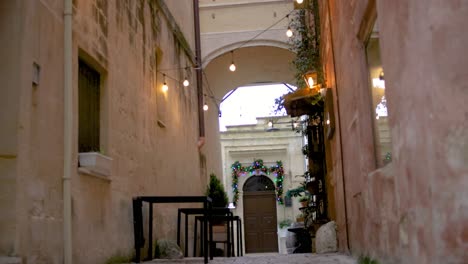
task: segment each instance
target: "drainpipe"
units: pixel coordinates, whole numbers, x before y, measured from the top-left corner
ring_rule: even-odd
[[[64,264],[72,264],[72,256],[71,211],[71,175],[72,153],[72,120],[73,116],[72,97],[72,0],[64,0],[64,163],[63,186],[63,224],[64,246],[63,250],[64,258]]]
[[[340,121],[340,110],[338,90],[338,85],[336,81],[337,77],[336,62],[334,48],[334,41],[331,12],[330,9],[330,1],[327,1],[327,9],[329,21],[330,30],[331,48],[332,55],[333,61],[333,68],[335,75],[335,83],[337,103],[337,121],[340,125],[338,130],[340,139],[339,142],[340,152],[341,166],[341,174],[343,178],[343,188],[344,206],[346,233],[346,240],[348,251],[351,251],[349,237],[349,228],[347,208],[346,189],[346,182],[344,172],[344,160],[343,156],[342,133],[342,127]]]
[[[198,148],[200,149],[205,143],[205,136],[204,113],[202,109],[203,103],[203,93],[202,74],[201,51],[200,30],[199,7],[199,0],[193,0],[194,22],[195,44],[196,77],[197,83],[198,112],[199,129],[199,133]]]

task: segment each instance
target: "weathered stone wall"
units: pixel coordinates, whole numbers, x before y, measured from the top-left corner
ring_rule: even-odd
[[[193,39],[192,0],[177,1],[179,5],[170,4],[164,9],[164,1],[138,1],[74,0],[73,48],[74,130],[74,157],[72,179],[73,257],[75,263],[102,263],[112,255],[130,255],[133,247],[133,224],[131,198],[138,195],[201,195],[206,187],[206,175],[201,175],[197,145],[198,133],[196,87],[193,73],[190,87],[186,88],[173,79],[183,80],[184,72],[174,68],[192,66],[194,44]],[[46,0],[2,2],[1,37],[11,50],[2,49],[2,57],[12,61],[11,67],[0,68],[3,91],[11,95],[11,104],[2,104],[1,174],[2,188],[9,188],[12,192],[1,192],[1,210],[7,212],[0,218],[1,242],[1,254],[21,256],[27,263],[62,263],[63,227],[62,215],[63,127],[63,1]],[[78,172],[77,142],[78,126],[78,58],[83,59],[100,72],[102,81],[101,106],[101,152],[113,159],[110,180],[105,180]],[[155,206],[156,236],[175,239],[176,210],[174,206]],[[34,61],[41,66],[40,84],[36,87],[31,85],[31,66]],[[172,78],[165,78],[170,88],[165,95],[161,90],[163,72]],[[180,24],[180,33],[173,33],[174,23]],[[8,186],[3,184],[4,177],[12,179]],[[7,155],[17,155],[16,160],[3,158]],[[185,36],[187,46],[179,41]],[[3,127],[8,127],[5,136]]]
[[[461,55],[468,42],[465,25],[468,17],[468,3],[461,1],[375,1],[381,41],[381,55],[385,72],[386,92],[393,146],[392,162],[380,169],[376,167],[372,129],[372,116],[365,49],[359,32],[368,17],[366,11],[373,1],[331,1],[321,1],[323,63],[329,87],[333,89],[337,127],[334,138],[328,143],[331,174],[331,181],[335,186],[336,212],[340,249],[347,250],[347,234],[351,253],[358,255],[369,255],[378,259],[383,263],[466,263],[468,242],[467,231],[468,216],[467,177],[468,108],[464,102],[468,99],[468,62]]]
[[[21,6],[19,2],[11,1],[2,1],[0,4],[0,40],[2,44],[0,51],[0,57],[3,61],[0,65],[1,94],[0,99],[0,207],[2,211],[0,215],[0,256],[11,255],[16,253],[16,246],[17,238],[16,234],[17,226],[16,188],[17,184],[16,174],[17,168],[18,144],[18,135],[17,131],[18,127],[18,117],[20,89],[7,89],[7,87],[18,87],[20,84],[20,64],[17,59],[20,55],[20,35],[15,33],[19,31],[21,19],[16,15],[21,12]],[[4,78],[9,75],[12,78]]]

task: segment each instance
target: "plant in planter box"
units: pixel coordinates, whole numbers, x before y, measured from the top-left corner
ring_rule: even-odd
[[[301,213],[297,215],[296,218],[296,222],[304,222],[304,215]]]
[[[208,187],[207,185],[206,195],[210,197],[212,199],[212,203],[213,207],[226,207],[228,203],[228,197],[226,192],[225,191],[223,186],[214,173],[210,174],[210,181]]]
[[[300,204],[301,202],[302,207],[307,207],[308,205],[309,200],[309,196],[307,195],[303,197],[300,197],[299,200]]]
[[[292,220],[288,219],[286,219],[281,221],[280,221],[279,225],[280,229],[283,229],[288,227],[292,224]]]

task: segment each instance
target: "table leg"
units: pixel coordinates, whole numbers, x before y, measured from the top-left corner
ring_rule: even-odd
[[[177,244],[180,248],[180,228],[181,216],[181,212],[179,208],[178,212],[177,223]]]
[[[203,228],[204,230],[203,235],[204,253],[204,262],[205,264],[208,263],[208,241],[207,236],[208,228],[207,224],[208,220],[208,214],[209,214],[207,206],[207,202],[204,202],[204,214],[205,220],[203,224]]]
[[[185,251],[184,252],[184,256],[187,257],[188,255],[188,214],[185,214],[185,228],[184,232],[185,230],[184,236],[185,242],[184,247]]]
[[[226,219],[227,220],[226,222],[227,226],[226,230],[227,236],[227,257],[231,257],[231,236],[230,221],[228,216]]]
[[[193,256],[196,257],[196,253],[197,241],[197,221],[198,221],[197,217],[195,217],[194,228],[194,233],[193,235],[194,239],[193,244],[194,242],[193,249]]]
[[[230,228],[231,236],[231,256],[235,257],[234,242],[234,219],[232,214],[231,213],[230,220],[230,224],[231,230]]]
[[[149,204],[149,217],[148,240],[149,238],[148,245],[148,260],[150,260],[152,259],[153,245],[152,232],[153,234],[153,206],[151,202]]]
[[[141,250],[142,224],[142,203],[140,199],[136,198],[134,198],[132,202],[133,204],[133,214],[134,232],[135,254],[135,260],[134,260],[136,263],[140,263],[140,257],[141,259],[140,252],[141,254],[140,248]]]

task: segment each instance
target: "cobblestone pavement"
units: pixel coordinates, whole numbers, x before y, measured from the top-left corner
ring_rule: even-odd
[[[211,264],[355,264],[357,263],[355,259],[349,256],[341,254],[292,254],[288,255],[270,254],[254,254],[242,257],[226,258],[215,258],[208,263]],[[153,263],[176,263],[199,264],[203,263],[203,258],[187,258],[179,260],[155,260],[148,262],[143,262],[148,264]]]

